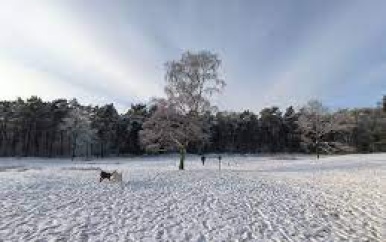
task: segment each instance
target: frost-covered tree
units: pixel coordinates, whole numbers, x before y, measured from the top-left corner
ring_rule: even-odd
[[[63,120],[61,127],[62,130],[66,130],[69,134],[71,138],[71,155],[73,160],[77,154],[81,155],[82,154],[88,157],[89,153],[89,145],[95,140],[96,136],[96,130],[93,129],[91,125],[92,124],[91,119],[90,110],[77,104],[77,101],[71,101],[71,109],[67,115]]]
[[[383,112],[385,112],[386,114],[386,95],[384,95],[383,98]]]
[[[150,110],[148,110],[148,107],[144,104],[137,104],[135,105],[131,105],[131,107],[128,111],[125,116],[126,116],[128,121],[127,124],[127,129],[128,133],[127,142],[128,149],[131,153],[138,154],[139,154],[144,150],[140,148],[139,133],[142,129],[144,121],[150,116]]]
[[[158,100],[157,109],[153,114],[143,125],[143,130],[140,131],[141,143],[147,151],[154,151],[173,150],[178,149],[180,152],[180,160],[179,169],[184,169],[184,163],[186,148],[190,142],[201,141],[206,138],[202,130],[202,126],[198,119],[191,119],[186,115],[179,114],[174,107],[164,100]]]
[[[294,110],[295,109],[291,106],[286,109],[286,110],[283,116],[283,124],[284,136],[282,137],[284,140],[285,147],[285,151],[290,152],[295,152],[299,150],[300,140],[300,134],[298,126],[298,113]]]
[[[338,150],[348,149],[349,147],[345,146],[340,142],[333,139],[333,135],[337,133],[347,131],[352,128],[352,124],[351,117],[344,112],[330,113],[327,107],[325,107],[320,101],[312,100],[307,103],[307,105],[300,110],[300,114],[298,120],[299,127],[302,132],[302,136],[301,136],[303,144],[308,147],[310,146],[314,148],[318,159],[322,150],[329,153]]]
[[[260,113],[260,123],[261,131],[260,133],[262,141],[263,149],[263,150],[274,153],[280,151],[284,144],[284,139],[281,138],[285,136],[283,132],[283,124],[282,113],[278,107],[273,107],[271,108],[264,108]]]
[[[179,169],[184,169],[184,162],[187,145],[192,141],[203,140],[205,136],[202,127],[200,118],[204,113],[216,110],[210,101],[212,96],[221,92],[226,83],[219,76],[219,69],[221,62],[217,55],[207,51],[203,51],[198,53],[187,52],[183,54],[181,59],[176,61],[171,61],[166,63],[166,73],[165,77],[166,83],[165,91],[167,98],[162,100],[158,100],[157,109],[150,119],[144,123],[141,135],[141,142],[147,150],[153,150],[162,148],[167,149],[179,149],[180,153],[180,160]]]
[[[104,157],[106,153],[108,154],[112,153],[113,148],[117,149],[118,144],[117,143],[117,132],[119,116],[118,113],[113,104],[109,104],[101,107],[95,107],[93,111],[92,127],[97,131],[99,151],[99,156]]]
[[[156,114],[153,120],[160,120],[165,121],[173,127],[171,132],[177,141],[182,140],[190,152],[239,152],[243,153],[258,152],[285,152],[316,151],[315,135],[306,128],[300,129],[298,119],[301,112],[305,113],[305,109],[297,111],[290,107],[284,112],[272,107],[263,109],[259,116],[251,111],[237,112],[221,112],[215,113],[207,112],[194,115],[195,112],[185,114],[180,109],[167,99],[164,107],[169,109],[157,109],[157,105],[134,104],[125,114],[118,114],[113,105],[97,106],[86,106],[63,99],[59,99],[52,101],[44,101],[37,97],[32,97],[24,100],[20,98],[9,101],[0,101],[0,156],[44,156],[51,157],[55,156],[70,157],[74,154],[79,155],[89,154],[95,156],[103,154],[107,156],[123,154],[142,154],[147,145],[159,142],[153,136],[146,145],[140,144],[140,133],[146,121],[146,130],[159,128],[151,126],[165,124],[150,122],[149,118]],[[382,101],[376,107],[360,108],[331,112],[327,111],[321,120],[339,120],[339,128],[332,131],[324,132],[320,141],[318,150],[328,152],[344,151],[349,152],[386,152],[386,112],[382,112]],[[72,147],[73,137],[76,133],[68,122],[69,112],[76,106],[85,111],[92,121],[91,127],[96,130],[97,134],[89,145],[81,144]],[[170,146],[161,141],[158,147],[179,150],[175,140]],[[182,132],[183,123],[188,131]],[[164,116],[174,117],[165,119],[159,118]],[[166,110],[174,115],[165,115]],[[69,126],[64,130],[64,122]],[[196,130],[193,134],[188,130]]]
[[[167,72],[165,77],[166,81],[165,93],[166,93],[168,102],[172,103],[178,113],[188,115],[199,115],[208,111],[212,111],[216,108],[211,104],[210,99],[213,95],[221,92],[225,86],[225,81],[219,77],[219,68],[221,64],[221,61],[216,54],[213,54],[207,51],[202,51],[198,53],[185,52],[180,60],[167,62],[166,65]]]

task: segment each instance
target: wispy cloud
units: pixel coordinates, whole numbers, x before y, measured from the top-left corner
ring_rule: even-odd
[[[277,73],[271,78],[272,86],[265,96],[266,104],[277,101],[280,105],[287,104],[290,99],[294,103],[300,104],[311,98],[322,98],[329,97],[329,93],[335,93],[337,88],[341,88],[344,83],[348,81],[355,85],[354,80],[347,80],[347,76],[358,73],[357,68],[363,67],[358,62],[358,58],[367,58],[366,53],[369,49],[373,40],[382,37],[382,33],[386,27],[383,16],[383,9],[369,4],[363,4],[363,2],[351,2],[330,15],[326,14],[326,18],[321,26],[317,26],[313,29],[308,30],[308,37],[296,54],[287,65],[278,68]],[[356,82],[362,82],[366,80],[356,80]],[[360,59],[360,61],[367,61],[364,59]]]
[[[113,102],[123,109],[132,102],[145,101],[154,96],[162,95],[163,88],[164,62],[170,59],[178,58],[182,51],[206,49],[219,53],[224,62],[224,78],[229,82],[226,91],[218,101],[222,109],[251,109],[257,111],[266,106],[277,105],[281,107],[301,105],[311,98],[319,98],[333,105],[358,105],[358,98],[354,94],[360,90],[368,94],[360,99],[362,105],[370,105],[382,95],[382,88],[386,88],[380,79],[384,76],[384,65],[386,58],[386,25],[384,14],[386,3],[378,0],[365,1],[289,1],[255,1],[251,2],[211,1],[202,8],[203,1],[186,2],[170,1],[166,4],[155,1],[96,1],[92,3],[80,1],[25,1],[16,0],[0,2],[0,68],[0,98],[12,98],[18,96],[38,95],[49,99],[57,97],[77,97],[84,102],[106,103]]]
[[[1,56],[3,64],[3,71],[0,75],[2,80],[7,83],[7,88],[12,88],[12,92],[18,95],[36,94],[46,96],[50,91],[54,91],[64,85],[70,85],[84,93],[90,92],[88,96],[95,96],[94,101],[103,92],[95,93],[95,90],[103,90],[112,100],[127,97],[128,100],[143,100],[152,96],[160,94],[160,88],[154,80],[146,79],[148,70],[146,66],[142,66],[133,58],[129,58],[121,53],[109,51],[108,46],[99,45],[98,39],[92,38],[89,30],[77,22],[73,15],[68,14],[58,7],[47,2],[24,2],[15,1],[3,4],[1,12],[1,22],[2,48],[8,48]],[[42,83],[50,83],[50,89],[37,89],[25,84],[29,78],[26,73],[30,73],[33,69],[34,76]],[[61,90],[66,96],[73,95],[67,90]],[[3,89],[4,94],[9,93],[9,90]],[[16,65],[19,71],[14,71]],[[14,68],[8,69],[11,64]],[[24,88],[18,90],[23,84]],[[8,62],[13,64],[3,63]]]

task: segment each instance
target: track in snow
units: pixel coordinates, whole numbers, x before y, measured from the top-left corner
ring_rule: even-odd
[[[218,172],[214,161],[202,169],[197,158],[188,162],[186,171],[176,171],[173,162],[168,158],[156,162],[143,160],[113,164],[77,164],[66,162],[59,165],[40,163],[32,167],[24,165],[13,167],[2,164],[3,169],[0,173],[0,240],[9,241],[160,241],[382,241],[382,231],[384,219],[384,200],[382,187],[385,176],[385,168],[382,162],[356,163],[361,165],[353,170],[346,168],[347,160],[356,158],[325,159],[318,163],[308,160],[278,160],[236,157],[237,165],[224,166],[224,170]],[[125,181],[123,185],[98,182],[98,167],[124,170]],[[337,163],[342,165],[336,169]]]

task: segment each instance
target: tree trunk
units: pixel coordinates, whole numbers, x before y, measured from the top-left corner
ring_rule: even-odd
[[[75,155],[76,151],[76,139],[77,139],[76,137],[72,137],[71,144],[72,142],[72,148],[71,146],[72,150],[72,156],[71,154],[72,160],[74,160],[76,153]]]
[[[64,153],[63,142],[64,144],[63,139],[64,137],[63,132],[65,131],[61,130],[60,133],[60,154],[63,158],[64,154]]]
[[[52,157],[53,155],[53,145],[55,141],[55,135],[56,137],[55,131],[51,131],[50,135],[49,133],[46,134],[49,134],[50,141],[49,144],[50,145],[49,150],[49,157]],[[57,156],[57,152],[55,152],[56,154]],[[47,139],[48,141],[48,136]]]
[[[317,140],[316,145],[316,151],[317,159],[321,158],[320,157],[319,148],[319,143]]]
[[[24,141],[25,143],[24,156],[27,156],[25,157],[29,156],[30,150],[30,130],[27,130],[26,137],[25,136],[25,141]]]
[[[185,159],[186,151],[185,147],[181,147],[180,150],[180,157],[179,170],[184,170],[184,163]]]
[[[16,150],[17,138],[16,137],[20,134],[14,130],[12,138],[12,146],[11,150],[12,150],[11,152],[13,157],[14,157],[18,154],[16,154]]]
[[[72,141],[71,134],[67,135],[68,139],[67,137],[68,145],[67,143],[68,147],[68,152],[67,150],[68,157],[71,157],[72,155],[71,156],[72,152]]]
[[[90,159],[89,158],[89,144],[90,143],[86,142],[86,160]]]
[[[1,140],[1,145],[0,150],[2,151],[2,155],[3,157],[7,156],[7,149],[8,145],[6,144],[8,144],[7,139],[6,131],[2,131],[4,132],[0,132],[2,133]]]
[[[33,150],[34,152],[33,153],[35,157],[39,157],[40,154],[39,153],[40,148],[39,141],[39,133],[36,128],[36,124],[35,126],[34,137],[34,148],[33,146],[34,150]]]

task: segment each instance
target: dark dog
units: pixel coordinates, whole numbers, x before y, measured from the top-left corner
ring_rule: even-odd
[[[101,171],[100,176],[100,181],[101,183],[104,179],[108,179],[110,182],[112,175],[113,177],[114,172],[110,173],[109,172]]]

